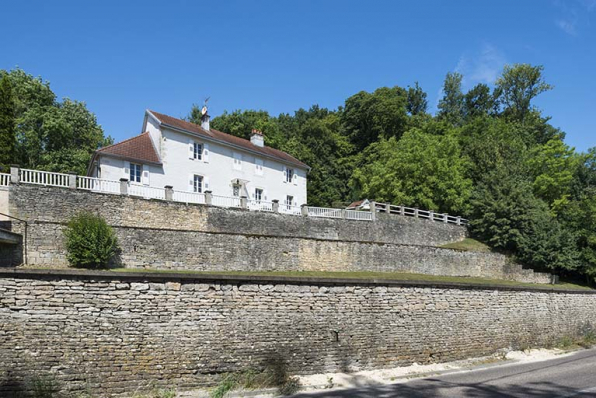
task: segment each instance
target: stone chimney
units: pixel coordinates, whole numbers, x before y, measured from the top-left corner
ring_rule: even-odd
[[[210,129],[210,117],[206,111],[201,117],[201,126],[204,130],[209,131]]]
[[[264,147],[264,140],[263,133],[257,129],[253,129],[251,135],[250,139],[251,143],[255,145],[260,147]]]

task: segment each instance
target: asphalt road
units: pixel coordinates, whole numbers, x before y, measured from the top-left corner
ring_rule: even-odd
[[[415,380],[405,383],[380,386],[294,395],[294,397],[317,397],[336,398],[353,397],[358,398],[379,397],[383,398],[396,397],[419,398],[423,397],[476,398],[517,397],[544,398],[548,397],[577,398],[596,397],[596,348],[579,352],[573,355],[551,360],[534,363],[494,367],[466,372]]]

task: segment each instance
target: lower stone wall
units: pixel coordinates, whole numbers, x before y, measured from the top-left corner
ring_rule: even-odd
[[[532,283],[551,283],[550,274],[524,270],[519,264],[511,263],[506,256],[493,253],[466,252],[429,246],[363,242],[351,242],[332,240],[274,236],[187,231],[147,228],[114,227],[119,239],[121,251],[114,264],[126,267],[180,270],[220,271],[384,271],[405,272],[435,275],[477,277],[513,280]],[[58,267],[67,267],[62,223],[29,223],[28,232],[28,263],[32,265]]]
[[[96,272],[77,273],[60,271],[0,271],[0,376],[0,397],[11,397],[27,389],[26,379],[34,375],[52,374],[72,391],[89,391],[103,397],[152,386],[175,387],[182,389],[213,385],[223,373],[263,367],[274,358],[283,358],[292,373],[302,374],[382,368],[453,360],[491,354],[503,348],[546,344],[564,336],[573,335],[596,323],[596,295],[592,292],[568,292],[545,289],[525,289],[500,287],[338,280],[319,281],[284,278],[194,277]]]

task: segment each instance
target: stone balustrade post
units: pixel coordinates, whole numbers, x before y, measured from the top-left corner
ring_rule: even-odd
[[[20,181],[20,166],[16,164],[12,164],[11,166],[10,164],[10,173],[11,177],[10,178],[10,182],[14,184],[18,184]]]
[[[377,211],[376,210],[377,206],[375,201],[370,201],[369,206],[370,206],[371,218],[372,221],[376,221],[376,215]]]
[[[405,216],[405,208],[402,204],[402,206],[400,206],[400,215]]]
[[[346,219],[346,211],[345,209],[341,209],[341,213],[340,211],[341,217],[342,219]]]
[[[75,172],[69,172],[68,175],[68,180],[69,188],[72,189],[76,189],[77,187],[77,176]]]
[[[243,209],[247,209],[248,207],[248,198],[245,196],[241,196],[240,199],[240,207]]]
[[[443,219],[444,223],[448,223],[448,214],[446,213],[443,214]]]
[[[420,209],[416,208],[414,210],[414,217],[417,218],[419,217],[419,210]]]
[[[173,201],[173,186],[169,185],[167,185],[164,187],[165,191],[165,200],[168,201]]]
[[[456,221],[457,225],[461,225],[461,218],[459,215],[456,219]]]
[[[301,215],[304,216],[308,216],[308,206],[306,204],[302,204],[301,207]]]
[[[273,212],[278,213],[279,213],[279,200],[275,199],[273,200],[272,201],[272,208]]]
[[[212,205],[213,203],[213,196],[212,191],[208,190],[206,191],[205,192],[205,203],[208,205]]]
[[[126,178],[121,178],[120,181],[120,194],[123,195],[128,195],[128,179]]]
[[[429,219],[432,221],[434,221],[434,212],[433,210],[429,210]]]

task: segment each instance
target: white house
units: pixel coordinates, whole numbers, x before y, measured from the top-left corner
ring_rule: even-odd
[[[146,110],[141,134],[116,144],[96,150],[88,170],[88,176],[118,181],[122,178],[128,179],[132,185],[136,184],[162,188],[170,185],[176,193],[190,192],[199,193],[211,191],[214,196],[247,197],[250,202],[279,200],[280,206],[299,206],[307,203],[307,178],[308,166],[284,152],[265,146],[262,133],[254,129],[250,141],[209,128],[209,115],[203,115],[201,126],[156,112]]]

